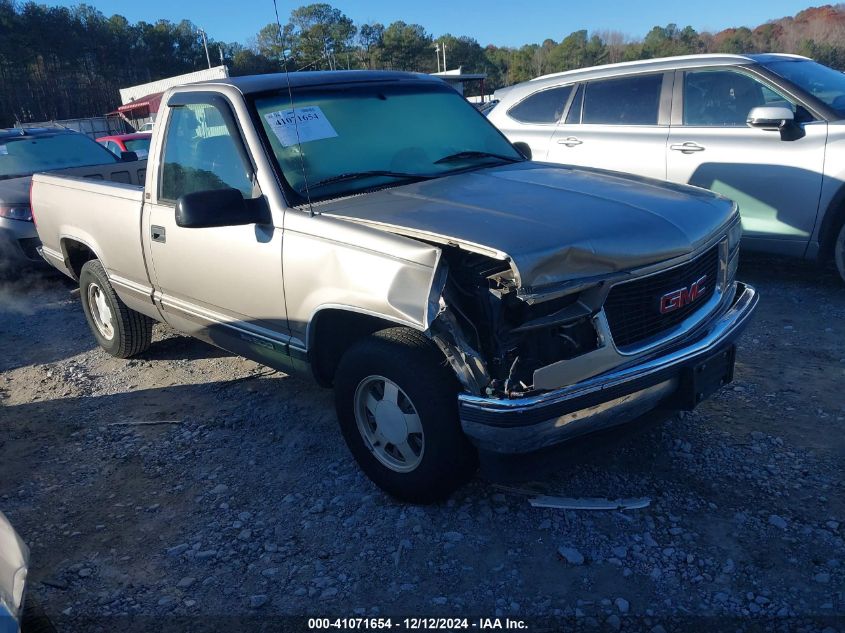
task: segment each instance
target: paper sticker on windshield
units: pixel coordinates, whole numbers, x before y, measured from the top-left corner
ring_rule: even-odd
[[[337,137],[338,135],[324,114],[319,106],[305,106],[299,108],[273,112],[264,115],[270,125],[273,132],[285,148],[295,145],[299,142],[304,143],[329,138]]]
[[[8,150],[6,146],[7,145],[0,145],[0,155],[8,155]]]

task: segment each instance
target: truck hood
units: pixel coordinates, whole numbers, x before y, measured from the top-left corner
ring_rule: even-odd
[[[599,170],[571,167],[528,161],[454,175],[387,189],[370,194],[328,201],[314,206],[321,213],[382,228],[389,231],[443,244],[450,244],[512,261],[520,285],[526,289],[638,268],[687,254],[701,247],[738,214],[735,205],[729,200],[702,189]]]
[[[23,204],[29,205],[29,197],[31,181],[31,176],[24,176],[10,179],[0,179],[0,203],[12,205]]]

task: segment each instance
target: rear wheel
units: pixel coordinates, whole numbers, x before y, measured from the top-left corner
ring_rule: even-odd
[[[407,328],[391,328],[372,335],[354,345],[342,358],[335,377],[336,407],[344,439],[361,468],[379,487],[399,499],[420,503],[442,500],[467,481],[477,467],[477,453],[461,431],[457,405],[458,384],[439,351],[425,336]]]
[[[844,282],[845,280],[845,222],[843,224],[836,239],[834,253],[835,261],[837,269]]]
[[[80,275],[80,295],[87,322],[99,345],[111,355],[121,358],[128,358],[147,350],[151,344],[152,320],[148,317],[128,308],[119,298],[112,287],[101,263],[97,260],[90,260],[83,265]]]

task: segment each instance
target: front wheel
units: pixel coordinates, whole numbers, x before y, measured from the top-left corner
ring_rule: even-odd
[[[336,405],[342,433],[350,450],[364,472],[382,489],[401,500],[424,503],[442,500],[467,481],[477,467],[477,454],[460,429],[457,404],[458,383],[442,355],[429,339],[409,328],[391,328],[377,333],[358,342],[342,358],[335,379]]]
[[[845,223],[843,223],[836,240],[834,252],[836,267],[843,281],[845,281]]]

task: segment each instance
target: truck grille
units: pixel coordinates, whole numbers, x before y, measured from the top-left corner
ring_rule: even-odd
[[[694,312],[702,307],[712,296],[719,281],[719,247],[715,246],[691,261],[677,267],[639,279],[618,284],[612,288],[605,302],[605,311],[611,333],[617,348],[623,348],[637,344],[660,335],[683,321]],[[661,313],[661,301],[666,294],[687,288],[706,275],[706,280],[703,291],[693,300],[665,313]]]

